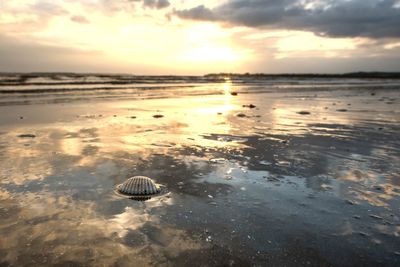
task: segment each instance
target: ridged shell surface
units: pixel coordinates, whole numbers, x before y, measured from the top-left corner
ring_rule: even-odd
[[[149,196],[157,194],[161,191],[160,190],[154,182],[153,180],[147,177],[143,176],[136,176],[130,178],[122,184],[120,184],[117,188],[118,192],[125,195],[140,196]]]

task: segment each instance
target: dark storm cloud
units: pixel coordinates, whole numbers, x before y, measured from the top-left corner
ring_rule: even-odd
[[[319,35],[324,35],[336,37],[354,37],[361,36],[374,38],[395,37],[400,37],[400,9],[397,1],[393,0],[229,0],[229,1],[215,8],[211,9],[201,6],[190,9],[174,11],[179,18],[187,19],[225,22],[234,25],[242,25],[252,27],[264,27],[311,31]]]

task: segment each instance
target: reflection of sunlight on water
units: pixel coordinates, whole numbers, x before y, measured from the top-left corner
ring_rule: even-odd
[[[199,99],[203,105],[205,104],[208,106],[200,106],[197,110],[198,112],[203,113],[213,114],[222,113],[226,113],[234,109],[234,105],[230,102],[232,102],[232,95],[230,94],[231,90],[232,83],[230,80],[226,80],[224,84],[222,85],[223,93],[225,93],[221,96],[207,96],[204,98]]]
[[[271,116],[271,130],[277,132],[290,130],[291,135],[292,134],[301,134],[307,132],[307,131],[301,124],[297,125],[300,122],[304,123],[303,118],[300,118],[296,116],[296,109],[288,106],[282,106],[284,107],[280,107],[273,110]]]
[[[380,139],[383,143],[372,140],[364,128],[351,128],[358,116],[356,112],[338,113],[334,110],[324,110],[326,102],[313,99],[305,101],[290,97],[278,99],[274,94],[257,95],[245,92],[232,97],[232,82],[226,78],[225,83],[211,86],[219,93],[198,96],[161,99],[107,102],[103,108],[91,111],[97,115],[89,118],[80,116],[67,123],[54,123],[29,129],[18,129],[12,133],[0,135],[0,176],[6,177],[0,181],[0,215],[6,214],[0,221],[1,238],[0,249],[7,251],[6,260],[15,264],[17,255],[28,252],[32,254],[44,250],[59,257],[57,262],[86,260],[85,255],[94,255],[92,260],[103,259],[93,265],[116,265],[121,257],[126,262],[146,266],[157,256],[157,263],[168,262],[167,258],[177,254],[207,247],[197,227],[217,214],[203,207],[212,195],[214,204],[229,203],[221,212],[230,213],[230,206],[240,216],[248,212],[261,216],[254,226],[258,227],[267,223],[258,209],[251,208],[253,200],[277,199],[269,207],[289,214],[298,206],[287,205],[298,199],[310,213],[310,218],[298,217],[301,223],[323,228],[321,221],[315,223],[314,218],[329,220],[330,213],[339,220],[347,220],[347,211],[364,213],[367,208],[396,212],[400,192],[397,176],[398,166],[396,143]],[[113,195],[114,185],[120,183],[123,178],[136,173],[152,177],[169,187],[172,198],[155,198],[143,203],[120,199]],[[326,198],[337,198],[345,207],[338,205],[324,215],[313,210],[331,208],[324,205]],[[345,222],[342,233],[347,234],[357,231],[357,225]],[[36,138],[16,138],[19,133],[33,133]],[[215,220],[222,225],[226,222],[224,213]],[[321,201],[306,197],[309,192],[317,194]],[[302,109],[312,113],[306,117],[296,113]],[[243,112],[246,116],[242,118],[235,117],[235,112]],[[286,144],[280,141],[287,136],[292,135]],[[190,210],[190,216],[183,215],[182,210]],[[163,114],[162,118],[154,119],[153,114]],[[272,214],[279,221],[287,218]],[[236,225],[247,223],[247,216]],[[256,108],[249,109],[248,104],[254,104]],[[211,226],[213,232],[217,232],[218,227]],[[346,207],[345,200],[354,205]],[[365,219],[367,226],[374,224]],[[4,207],[11,211],[4,214]],[[216,242],[221,241],[216,233]],[[247,206],[251,209],[239,210]]]
[[[347,114],[343,113],[337,113],[329,111],[321,112],[327,104],[316,100],[311,107],[302,105],[300,107],[296,102],[297,106],[290,103],[276,103],[277,108],[273,109],[271,115],[272,126],[271,124],[271,129],[278,132],[283,131],[290,131],[291,134],[303,134],[312,130],[308,127],[304,127],[308,124],[321,124],[326,123],[333,124],[331,123],[338,124],[349,125],[354,124],[352,120]],[[308,115],[301,115],[297,113],[300,111],[308,111],[312,114]]]
[[[224,86],[224,93],[225,101],[224,106],[226,107],[230,107],[228,108],[230,109],[226,108],[225,112],[226,111],[228,111],[232,109],[233,109],[233,107],[231,103],[232,99],[231,90],[232,84],[231,80],[226,80],[223,86]]]
[[[232,82],[229,78],[225,78],[225,83],[223,85],[225,95],[229,95],[228,94],[230,95],[231,90]]]
[[[210,104],[208,105],[199,107],[196,111],[199,113],[204,113],[210,115],[217,115],[217,113],[226,113],[232,110],[234,107],[231,103],[231,96],[225,94],[225,95],[217,97],[210,97],[206,99],[200,100],[203,102],[207,102]]]
[[[145,147],[156,145],[158,150],[166,151],[177,144],[183,144],[187,142],[194,143],[188,139],[193,139],[203,146],[215,146],[215,141],[197,137],[203,134],[214,133],[230,133],[231,125],[227,123],[225,115],[236,107],[231,103],[232,99],[230,92],[231,81],[227,81],[225,84],[221,85],[221,95],[204,95],[200,97],[177,98],[149,100],[149,101],[144,100],[140,102],[140,106],[136,106],[136,102],[129,101],[117,104],[113,109],[124,110],[129,110],[130,114],[135,115],[135,119],[127,119],[128,116],[120,116],[113,118],[113,123],[112,127],[103,127],[98,130],[99,136],[103,143],[107,143],[107,147],[102,147],[102,151],[109,151],[123,148],[130,151],[141,150],[143,154],[151,151],[142,149]],[[161,114],[165,117],[158,119],[151,117],[155,114]],[[114,134],[118,131],[118,135]]]
[[[65,138],[61,140],[61,147],[64,153],[70,155],[74,155],[78,156],[81,155],[82,149],[82,144],[79,138]]]

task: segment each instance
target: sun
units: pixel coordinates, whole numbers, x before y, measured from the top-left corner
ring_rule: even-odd
[[[179,50],[180,57],[184,63],[231,63],[240,61],[242,57],[240,49],[233,44],[231,33],[217,25],[209,23],[203,23],[201,24],[195,24],[187,27],[183,37],[180,39],[185,41],[180,52]]]

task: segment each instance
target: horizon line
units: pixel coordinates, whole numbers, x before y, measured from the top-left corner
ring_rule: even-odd
[[[356,71],[336,73],[318,72],[282,72],[278,73],[258,72],[217,72],[201,74],[140,74],[130,73],[108,72],[81,72],[59,71],[0,71],[0,75],[6,74],[39,75],[52,75],[56,74],[79,75],[96,75],[119,76],[123,75],[136,76],[152,76],[156,77],[171,76],[178,76],[194,77],[223,75],[238,76],[303,76],[335,76],[358,75],[400,75],[400,71]]]

